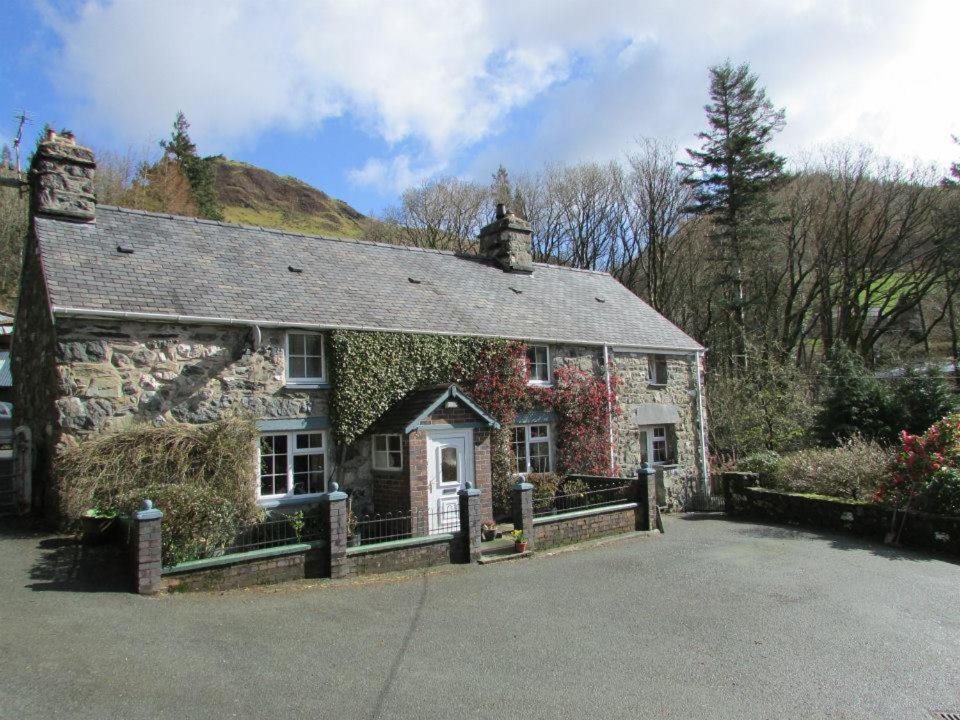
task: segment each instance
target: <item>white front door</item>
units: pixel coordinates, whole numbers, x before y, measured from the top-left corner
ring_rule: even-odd
[[[457,493],[468,482],[474,484],[473,442],[473,430],[468,429],[438,431],[427,434],[428,481],[428,513],[430,533],[443,532],[453,532],[459,528],[459,501]]]

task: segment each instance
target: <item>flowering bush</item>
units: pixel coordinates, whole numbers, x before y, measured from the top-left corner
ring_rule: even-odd
[[[935,423],[921,435],[913,435],[905,431],[900,434],[901,446],[895,457],[892,472],[878,487],[875,496],[876,501],[898,508],[912,508],[947,514],[960,514],[960,414],[952,414]]]
[[[617,474],[620,468],[610,466],[611,420],[619,416],[620,410],[616,392],[620,382],[619,377],[611,372],[609,391],[604,379],[573,366],[563,366],[555,371],[552,404],[558,416],[557,429],[557,463],[559,468],[567,473],[600,475]]]
[[[890,464],[889,453],[874,441],[855,436],[843,441],[837,448],[810,448],[783,455],[764,471],[762,462],[755,462],[756,471],[761,472],[761,484],[784,491],[807,493],[858,500],[869,499],[879,483],[888,476]]]

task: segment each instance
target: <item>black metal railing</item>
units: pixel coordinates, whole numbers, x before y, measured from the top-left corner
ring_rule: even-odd
[[[589,483],[581,476],[572,481],[569,477],[556,493],[549,496],[538,496],[534,491],[533,516],[539,517],[615,505],[634,501],[634,485],[630,481],[623,479],[600,480],[591,478]]]
[[[361,516],[350,525],[348,542],[353,545],[369,545],[414,537],[420,537],[460,531],[459,505],[451,504],[435,510],[404,513],[388,513]]]
[[[239,533],[232,544],[210,555],[224,555],[316,541],[325,536],[322,518],[318,513],[304,512],[297,512],[286,515],[274,517],[248,527]]]

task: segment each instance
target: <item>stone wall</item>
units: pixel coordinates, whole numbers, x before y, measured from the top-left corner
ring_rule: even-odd
[[[222,566],[164,575],[163,585],[167,591],[222,590],[283,582],[311,577],[318,577],[319,573],[313,572],[312,567],[318,565],[318,559],[309,557],[318,553],[312,550],[298,553],[247,561],[241,561]]]
[[[534,520],[534,549],[540,550],[609,535],[635,531],[637,522],[635,508],[629,508],[585,514],[575,513],[571,518],[560,515],[553,517],[538,518]]]
[[[734,517],[804,526],[851,534],[879,541],[883,541],[894,524],[893,511],[877,504],[806,496],[750,486],[757,478],[748,473],[725,473],[723,479],[726,512]],[[905,546],[960,556],[960,517],[936,515],[912,511],[898,512],[895,526],[900,532],[899,542]]]
[[[389,547],[379,548],[375,545],[348,549],[347,556],[348,576],[352,576],[417,569],[450,563],[454,561],[452,553],[455,543],[447,539],[441,539],[422,544],[410,545],[398,547],[386,543]]]
[[[696,361],[692,355],[667,355],[667,382],[665,386],[651,386],[648,381],[648,354],[618,352],[613,355],[612,364],[621,381],[619,395],[622,413],[616,427],[617,461],[625,472],[632,475],[641,464],[640,430],[635,416],[641,405],[649,403],[672,405],[678,409],[680,421],[670,439],[677,466],[664,474],[664,499],[669,508],[679,506],[691,478],[702,480],[699,446],[699,433],[696,392]]]
[[[57,506],[56,488],[49,481],[54,447],[59,437],[60,419],[54,408],[58,383],[56,363],[56,336],[47,293],[32,229],[21,270],[21,288],[15,321],[16,325],[11,352],[11,369],[13,377],[14,428],[24,424],[30,428],[36,451],[34,463],[33,498],[22,498],[24,503],[30,502],[34,508],[45,507],[50,514]]]

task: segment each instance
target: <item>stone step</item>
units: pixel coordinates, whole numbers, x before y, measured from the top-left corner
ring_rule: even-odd
[[[533,555],[533,550],[528,550],[521,553],[515,552],[512,547],[505,550],[496,550],[481,553],[478,563],[483,565],[523,558]]]

